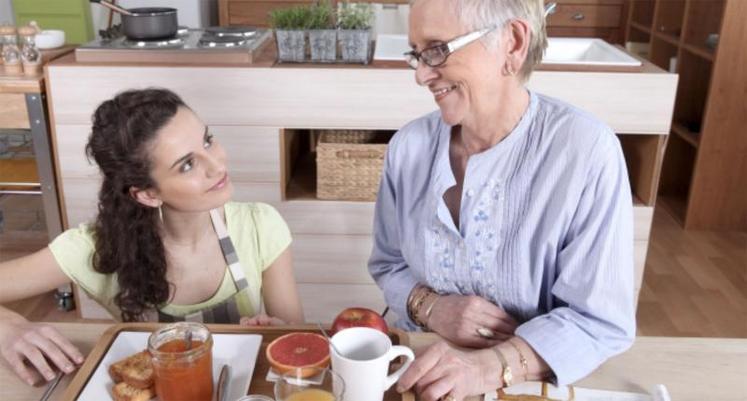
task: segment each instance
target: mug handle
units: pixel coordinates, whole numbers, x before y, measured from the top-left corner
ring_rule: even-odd
[[[390,362],[400,356],[404,356],[406,359],[405,363],[396,371],[390,375],[385,378],[384,385],[384,391],[388,390],[395,382],[397,382],[414,360],[415,356],[412,350],[405,346],[400,346],[398,345],[391,348],[387,354],[387,357]]]

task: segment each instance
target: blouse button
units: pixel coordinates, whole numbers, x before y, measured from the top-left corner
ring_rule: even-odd
[[[469,189],[466,193],[467,197],[471,197],[474,196],[474,191],[473,189]]]

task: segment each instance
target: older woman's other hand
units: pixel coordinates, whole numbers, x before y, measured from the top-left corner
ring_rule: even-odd
[[[240,320],[240,324],[244,326],[277,326],[286,325],[287,323],[281,319],[263,314],[259,314],[252,317],[242,317]]]
[[[515,319],[502,309],[491,302],[479,296],[446,295],[440,297],[434,305],[427,323],[429,328],[451,342],[459,346],[478,348],[483,348],[491,346],[510,338],[518,325]]]
[[[462,351],[454,348],[445,342],[441,341],[430,346],[420,353],[408,369],[401,377],[397,386],[397,391],[403,392],[414,388],[415,392],[419,394],[419,399],[425,401],[435,401],[441,399],[446,399],[446,395],[451,395],[455,401],[459,401],[468,396],[482,394],[496,389],[499,384],[500,363],[494,353],[490,349],[470,351]]]
[[[57,370],[67,373],[72,373],[85,359],[78,349],[63,336],[59,331],[48,325],[23,321],[9,322],[5,321],[0,324],[0,353],[17,375],[29,385],[37,384],[41,379],[48,381],[54,379]]]

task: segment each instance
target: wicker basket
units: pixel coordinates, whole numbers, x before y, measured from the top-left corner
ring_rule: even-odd
[[[319,132],[319,141],[316,148],[317,174],[317,195],[318,199],[335,200],[375,201],[377,194],[388,140],[391,138],[391,134],[371,131],[324,130]]]

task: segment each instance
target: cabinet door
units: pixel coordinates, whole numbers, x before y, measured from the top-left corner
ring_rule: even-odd
[[[65,31],[66,43],[71,44],[79,44],[87,42],[94,38],[93,25],[91,15],[91,6],[89,0],[13,0],[13,7],[15,14],[15,20],[18,25],[24,25],[33,20],[45,29],[57,29]]]
[[[298,5],[312,4],[313,0],[223,0],[219,4],[220,25],[247,25],[261,27],[269,27],[269,19],[268,15],[271,10],[282,8],[289,8]]]

